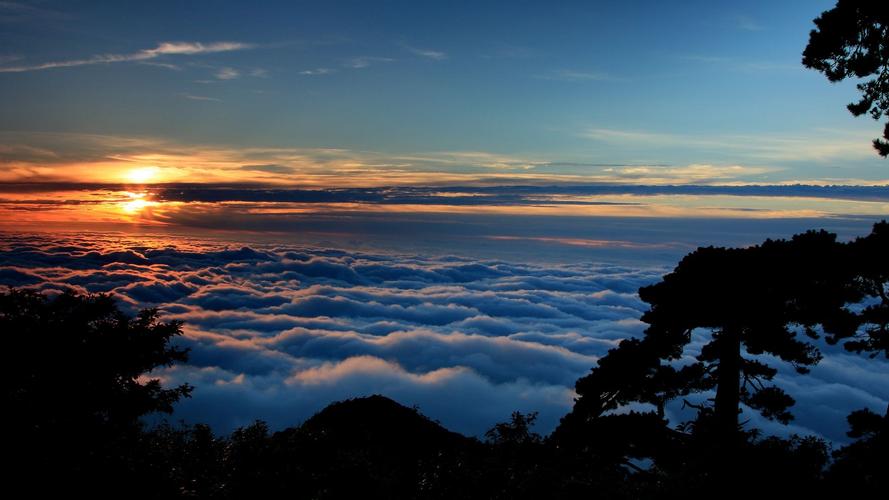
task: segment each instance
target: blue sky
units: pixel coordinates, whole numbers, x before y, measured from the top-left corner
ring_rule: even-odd
[[[830,85],[822,75],[802,68],[799,61],[815,16],[832,6],[830,1],[735,2],[557,2],[258,2],[45,2],[0,2],[0,91],[4,112],[0,118],[4,160],[22,161],[8,151],[34,146],[37,132],[165,141],[184,151],[199,146],[243,150],[251,148],[316,148],[348,150],[361,159],[433,153],[471,152],[507,156],[516,162],[556,162],[557,166],[535,167],[541,174],[587,175],[615,165],[740,167],[733,176],[715,176],[709,181],[770,183],[790,180],[869,183],[887,180],[885,163],[871,151],[869,141],[880,129],[871,119],[852,117],[843,107],[857,95],[852,84]],[[74,154],[57,140],[50,148],[60,161]],[[476,168],[476,157],[438,169]]]

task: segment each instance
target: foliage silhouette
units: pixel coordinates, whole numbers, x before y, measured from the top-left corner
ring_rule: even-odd
[[[867,305],[857,313],[858,329],[843,335],[828,336],[827,341],[831,343],[844,342],[845,349],[859,353],[865,353],[872,358],[879,356],[889,359],[889,257],[889,224],[884,221],[874,225],[872,233],[851,243],[848,259],[855,264],[855,281],[863,297],[862,302]],[[829,488],[844,495],[865,496],[889,490],[889,477],[886,473],[889,468],[889,404],[886,413],[881,416],[867,409],[854,411],[847,418],[850,428],[848,435],[858,440],[836,451],[827,480]]]
[[[65,489],[105,484],[112,488],[129,475],[130,450],[141,437],[141,416],[156,412],[171,412],[173,403],[191,393],[188,385],[164,389],[159,380],[145,377],[152,369],[186,359],[186,351],[170,345],[170,341],[181,332],[180,324],[158,322],[156,310],[143,310],[133,319],[123,314],[109,295],[79,295],[69,291],[52,298],[30,291],[11,290],[0,293],[0,325],[8,355],[2,366],[2,387],[8,434],[6,448],[17,458],[12,467],[19,481],[33,480],[32,473],[51,474],[63,479]],[[59,483],[36,481],[33,487],[46,488],[60,487]]]
[[[853,412],[847,417],[850,427],[848,435],[858,440],[834,452],[834,461],[827,474],[826,481],[827,490],[853,498],[877,497],[889,490],[889,476],[886,472],[889,468],[889,409],[883,417],[866,409]]]
[[[527,444],[539,444],[542,440],[542,436],[530,430],[535,424],[537,417],[537,413],[535,412],[524,414],[520,412],[513,412],[509,422],[499,423],[487,431],[485,435],[486,441],[492,444],[500,446],[521,446]]]
[[[872,358],[881,355],[889,360],[889,257],[889,223],[883,221],[874,225],[872,232],[867,236],[858,238],[847,246],[846,266],[853,266],[854,285],[858,291],[860,301],[866,305],[856,316],[857,325],[855,329],[844,329],[830,332],[826,340],[830,343],[844,342],[844,346],[847,350],[860,353],[865,352]]]
[[[740,485],[741,470],[749,479],[751,463],[766,463],[777,451],[775,441],[761,440],[756,430],[743,430],[737,419],[742,404],[773,420],[789,422],[793,398],[769,383],[778,371],[764,362],[763,354],[771,354],[804,373],[822,357],[811,341],[824,335],[829,343],[843,342],[847,350],[885,353],[889,241],[889,224],[876,223],[870,236],[847,243],[837,242],[834,234],[810,231],[787,240],[770,241],[743,249],[701,248],[685,257],[660,283],[640,289],[640,297],[651,306],[641,319],[650,325],[641,339],[625,339],[576,384],[577,400],[552,437],[564,448],[575,448],[578,453],[612,460],[650,458],[669,480],[680,478],[688,486],[731,482],[737,489],[751,484]],[[673,430],[663,418],[666,402],[698,392],[715,392],[715,396],[704,402],[684,401],[699,412],[696,419]],[[780,442],[781,453],[802,453],[819,466],[796,471],[797,477],[815,481],[826,457],[825,444],[793,440]],[[619,409],[642,403],[654,409],[645,412],[614,413]],[[686,349],[693,342],[703,344],[695,360],[686,356]],[[768,469],[754,477],[769,477]],[[867,440],[884,444],[869,434]],[[875,420],[858,416],[854,421]]]
[[[862,99],[846,106],[853,115],[858,116],[868,113],[876,120],[889,117],[889,9],[885,2],[866,0],[839,0],[834,8],[824,12],[814,20],[816,27],[810,34],[809,42],[803,53],[802,65],[823,72],[832,83],[848,78],[870,79],[857,84]],[[889,153],[889,120],[887,120],[882,137],[873,140],[874,148],[885,158]]]
[[[817,348],[800,338],[799,332],[817,339],[817,325],[837,337],[852,335],[857,325],[854,314],[845,309],[845,303],[859,299],[861,294],[852,282],[850,271],[843,263],[843,245],[837,243],[834,235],[824,232],[811,232],[795,236],[790,240],[767,241],[760,245],[741,249],[701,248],[685,257],[660,283],[639,289],[640,297],[651,306],[641,319],[649,324],[643,339],[626,340],[608,354],[588,376],[578,381],[576,389],[580,397],[574,410],[588,420],[630,402],[653,403],[661,416],[665,401],[692,393],[715,390],[712,405],[688,402],[708,421],[717,438],[727,443],[738,436],[738,415],[741,404],[757,410],[765,417],[786,423],[793,418],[788,409],[795,401],[778,387],[768,384],[778,371],[756,356],[771,354],[789,363],[802,374],[822,357]],[[676,363],[684,356],[686,346],[696,338],[706,341],[694,362]]]

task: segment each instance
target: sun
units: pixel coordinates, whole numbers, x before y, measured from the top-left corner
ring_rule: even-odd
[[[158,204],[157,202],[146,199],[147,193],[138,193],[126,192],[125,194],[130,200],[121,203],[120,206],[125,213],[130,214],[138,214],[147,208],[152,207]]]
[[[147,207],[151,205],[152,202],[142,199],[136,199],[131,201],[123,203],[122,207],[124,211],[131,214],[140,212]]]
[[[159,169],[156,167],[143,167],[134,169],[128,171],[125,175],[130,182],[137,184],[144,184],[152,181],[158,174]]]

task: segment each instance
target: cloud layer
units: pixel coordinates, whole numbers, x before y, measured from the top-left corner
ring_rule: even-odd
[[[480,434],[515,410],[540,412],[540,431],[549,432],[573,403],[573,382],[586,373],[605,352],[621,339],[641,334],[644,325],[637,320],[645,306],[634,293],[639,286],[656,281],[665,269],[593,264],[525,265],[503,261],[356,252],[273,244],[242,246],[190,240],[139,238],[90,234],[47,237],[7,232],[0,239],[0,284],[51,291],[70,286],[83,291],[115,293],[129,310],[147,306],[159,307],[165,318],[185,321],[185,336],[178,341],[192,350],[190,362],[157,373],[169,383],[188,382],[196,386],[194,397],[178,405],[177,417],[206,422],[224,431],[262,417],[278,428],[298,423],[333,400],[380,392],[408,405],[415,405],[447,426],[467,434]],[[828,358],[807,377],[782,372],[781,381],[799,401],[797,430],[842,439],[844,414],[861,406],[886,407],[889,365],[837,352],[829,352]]]
[[[535,186],[608,184],[666,188],[687,186],[693,189],[716,185],[731,186],[808,184],[821,186],[842,185],[889,186],[883,170],[877,169],[860,179],[836,170],[809,170],[803,175],[770,162],[707,162],[703,161],[668,163],[661,161],[599,161],[560,154],[509,154],[478,150],[454,150],[389,152],[346,148],[233,146],[220,144],[195,144],[158,137],[73,133],[8,131],[0,133],[0,182],[81,182],[109,184],[125,180],[128,169],[150,166],[157,167],[160,175],[151,182],[261,183],[304,188],[419,186]],[[599,141],[653,144],[673,144],[674,139],[647,138],[640,133],[595,128],[586,135]],[[743,137],[715,140],[700,138],[694,139],[720,150],[723,143],[786,146],[790,149],[803,147],[805,140],[772,138]],[[263,74],[261,69],[248,70],[231,66],[213,66],[213,79],[202,82],[218,82]],[[300,71],[304,75],[325,75],[338,71],[330,67],[315,67]],[[821,145],[808,147],[809,152],[829,147],[828,133],[809,141]],[[243,167],[252,165],[274,165],[281,168],[245,174]],[[837,150],[837,157],[854,156],[847,151],[860,140],[860,136],[848,140],[846,146]],[[203,95],[191,87],[178,95]],[[374,62],[373,58],[363,58],[363,65]]]

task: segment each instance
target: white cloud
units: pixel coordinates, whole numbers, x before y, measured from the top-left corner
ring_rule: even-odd
[[[508,154],[482,151],[439,151],[390,153],[368,150],[286,147],[234,147],[218,144],[189,144],[180,141],[142,136],[30,132],[0,132],[0,159],[8,168],[0,170],[0,181],[39,180],[28,173],[44,172],[47,180],[81,182],[106,182],[125,165],[120,162],[156,165],[177,176],[171,182],[199,178],[203,182],[243,182],[243,165],[281,165],[291,170],[284,176],[279,173],[276,181],[293,183],[298,177],[300,185],[327,188],[333,183],[341,187],[418,185],[478,186],[484,184],[521,185],[612,183],[635,184],[715,183],[780,184],[789,182],[807,184],[886,185],[889,181],[853,164],[815,175],[801,167],[781,162],[823,159],[873,158],[867,132],[857,135],[814,130],[811,139],[771,137],[730,138],[719,135],[696,137],[616,129],[585,129],[581,135],[591,141],[653,158],[683,155],[691,148],[688,143],[699,145],[700,160],[686,163],[681,157],[672,162],[639,160],[625,163],[570,161],[539,155]],[[189,95],[212,97],[214,93],[208,91]],[[272,180],[272,171],[263,180]]]
[[[620,79],[606,73],[600,72],[580,71],[567,69],[565,70],[559,70],[537,76],[539,79],[570,82],[593,81],[616,81]]]
[[[335,70],[329,68],[325,68],[321,67],[323,68],[318,68],[300,71],[299,74],[309,76],[313,76],[326,75],[335,72]]]
[[[297,424],[330,402],[345,398],[380,393],[421,409],[454,430],[477,435],[515,411],[540,411],[540,432],[549,432],[572,406],[573,383],[620,339],[640,335],[646,325],[637,320],[646,307],[634,290],[657,280],[665,269],[599,265],[586,263],[537,265],[448,257],[423,257],[269,244],[250,247],[165,237],[156,240],[100,234],[64,234],[50,236],[4,233],[0,238],[0,284],[54,291],[67,286],[83,291],[114,293],[128,310],[157,304],[165,318],[185,321],[185,336],[177,341],[191,349],[189,364],[156,372],[169,383],[187,382],[197,386],[192,398],[179,404],[175,418],[209,422],[224,431],[262,417],[276,428]],[[844,353],[840,347],[824,346],[825,360],[803,377],[777,360],[767,359],[781,370],[776,381],[798,400],[796,427],[778,426],[744,413],[769,432],[811,431],[842,440],[847,412],[865,406],[882,411],[889,399],[885,382],[889,363]],[[669,411],[679,418],[678,401]]]
[[[10,73],[36,71],[59,68],[127,62],[139,62],[151,60],[165,56],[177,56],[206,54],[244,50],[254,48],[253,44],[238,42],[216,42],[210,43],[188,42],[161,42],[156,48],[142,50],[138,52],[127,54],[102,54],[83,59],[76,59],[48,62],[30,65],[0,67],[0,73]]]
[[[871,140],[869,131],[854,132],[818,129],[803,131],[793,134],[708,134],[694,135],[635,130],[607,128],[589,128],[582,132],[580,136],[597,141],[621,146],[632,147],[634,151],[670,148],[681,149],[694,152],[699,156],[718,154],[723,155],[729,154],[740,158],[764,161],[825,161],[838,159],[867,158],[874,156],[872,150],[867,147]]]
[[[156,48],[141,51],[139,54],[144,55],[144,58],[151,58],[163,55],[186,55],[225,52],[241,50],[252,48],[255,45],[238,42],[216,42],[207,44],[195,42],[162,42]]]
[[[223,425],[233,420],[264,418],[279,426],[297,423],[270,415],[267,406],[282,398],[293,412],[285,418],[305,417],[335,399],[380,392],[408,404],[419,404],[430,415],[463,432],[480,433],[515,410],[541,411],[541,428],[549,431],[571,406],[573,385],[614,342],[595,340],[597,331],[604,338],[639,334],[639,322],[612,324],[611,320],[639,316],[642,303],[630,291],[613,289],[618,284],[634,289],[653,280],[657,272],[593,265],[540,267],[446,257],[426,258],[282,246],[230,248],[193,241],[172,246],[136,247],[145,243],[90,235],[42,242],[0,239],[0,284],[37,287],[48,290],[69,286],[82,290],[111,292],[121,298],[128,309],[157,304],[166,318],[184,320],[187,330],[180,342],[191,349],[190,365],[158,373],[164,377],[186,379],[197,386],[193,399],[183,403],[181,416]],[[65,256],[52,249],[64,248]],[[472,409],[463,408],[472,399]]]
[[[628,180],[637,179],[644,179],[645,183],[660,184],[667,182],[680,183],[722,183],[770,172],[776,170],[771,168],[736,165],[693,164],[684,166],[625,166],[604,168],[603,171],[616,177]]]
[[[410,52],[421,57],[433,60],[444,60],[448,58],[447,52],[440,51],[428,49],[419,48],[410,46],[404,46]]]
[[[215,77],[220,80],[230,80],[238,78],[241,74],[240,71],[230,67],[224,67],[215,72]]]
[[[207,96],[196,95],[184,93],[179,95],[184,98],[191,100],[202,101],[206,101],[221,102],[221,99]]]
[[[344,67],[355,69],[361,69],[369,67],[378,63],[386,63],[395,61],[395,59],[384,57],[371,57],[364,56],[360,57],[356,57],[349,59],[344,62]]]

